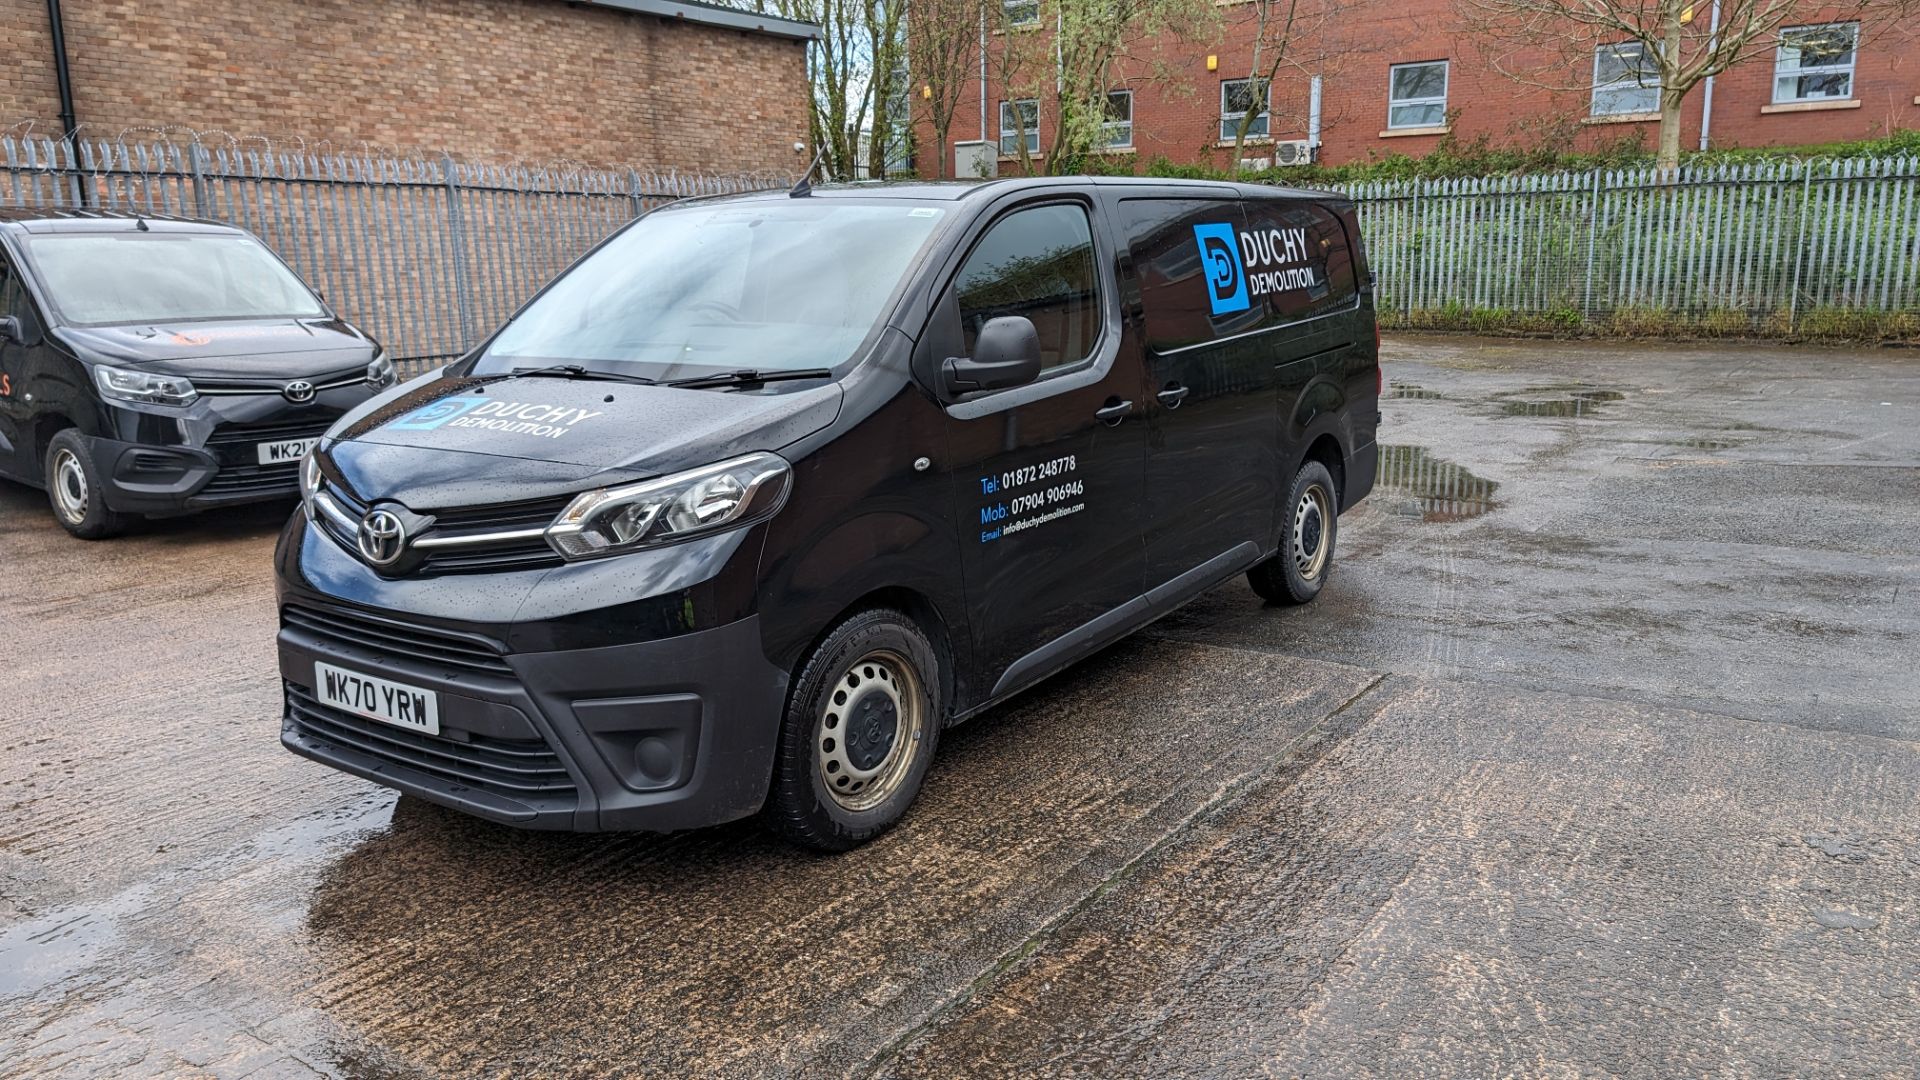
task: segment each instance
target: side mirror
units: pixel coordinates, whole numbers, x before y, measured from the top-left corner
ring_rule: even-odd
[[[1041,369],[1040,348],[1037,331],[1030,320],[1020,315],[993,318],[982,327],[977,337],[973,356],[949,358],[944,363],[944,386],[950,394],[957,395],[976,391],[1000,389],[1023,385],[1037,379]]]
[[[9,315],[0,318],[0,343],[23,343],[24,332],[18,317]]]

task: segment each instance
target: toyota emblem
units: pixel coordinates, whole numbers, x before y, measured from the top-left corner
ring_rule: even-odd
[[[406,542],[405,526],[398,516],[384,509],[376,509],[367,513],[360,522],[357,532],[357,546],[363,557],[370,563],[377,566],[388,566],[398,560],[404,550]]]
[[[316,388],[312,382],[304,380],[296,380],[288,383],[284,386],[282,392],[285,399],[292,403],[301,404],[312,401],[316,394]]]

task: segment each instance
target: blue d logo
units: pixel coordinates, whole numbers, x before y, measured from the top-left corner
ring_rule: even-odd
[[[1193,228],[1207,287],[1211,311],[1214,316],[1247,310],[1250,305],[1236,234],[1232,224],[1197,224]]]
[[[443,398],[415,409],[395,420],[389,426],[395,430],[410,430],[417,431],[434,430],[484,403],[485,398],[476,397]]]

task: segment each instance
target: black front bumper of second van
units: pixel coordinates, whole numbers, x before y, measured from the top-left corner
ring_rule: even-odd
[[[321,436],[339,414],[330,412],[256,424],[224,424],[213,429],[203,445],[164,445],[96,436],[87,439],[92,457],[101,473],[106,505],[118,512],[158,515],[294,497],[298,494],[298,460],[260,463],[258,446]]]
[[[687,634],[633,644],[565,651],[506,654],[487,639],[420,621],[295,598],[283,606],[279,653],[285,701],[282,742],[288,749],[336,768],[492,821],[528,828],[578,831],[687,829],[738,819],[757,812],[768,790],[786,679],[763,655],[757,616]],[[325,706],[315,697],[315,662],[435,691],[438,697],[440,735],[411,731]]]

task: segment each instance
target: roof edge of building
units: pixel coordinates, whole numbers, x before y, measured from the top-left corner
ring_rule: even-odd
[[[685,0],[584,0],[586,4],[650,15],[672,21],[681,21],[726,28],[796,40],[814,40],[820,36],[819,27],[815,24],[747,10]]]

